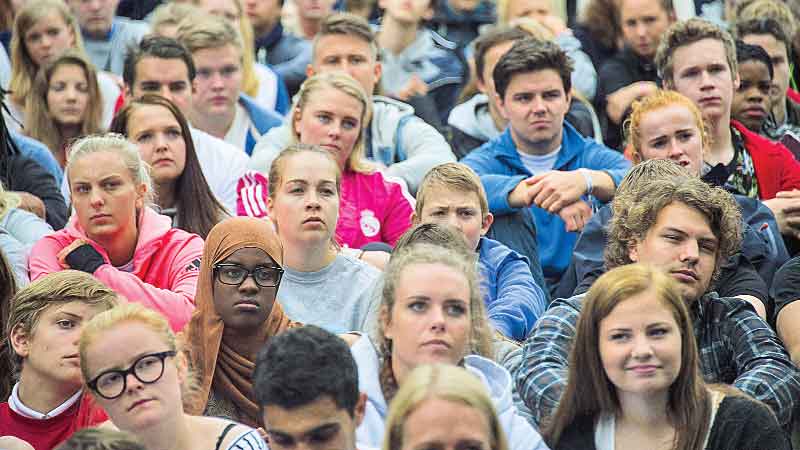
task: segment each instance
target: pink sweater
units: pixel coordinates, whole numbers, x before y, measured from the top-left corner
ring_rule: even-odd
[[[77,239],[83,239],[90,243],[107,261],[93,273],[96,278],[125,297],[128,301],[140,303],[163,314],[168,320],[173,330],[178,331],[188,322],[194,309],[194,299],[203,247],[203,241],[199,236],[171,227],[171,219],[146,207],[139,221],[139,239],[135,249],[132,272],[122,271],[110,264],[106,251],[88,238],[80,227],[74,214],[65,228],[41,239],[32,249],[29,264],[31,280],[35,280],[47,274],[63,270],[57,258],[59,251]]]
[[[340,245],[358,249],[371,242],[383,242],[394,246],[398,239],[411,225],[411,216],[414,210],[415,201],[408,191],[404,182],[391,177],[387,177],[378,171],[368,174],[346,171],[342,177],[341,198],[336,233],[336,240]],[[240,179],[238,187],[237,215],[263,217],[267,215],[266,202],[268,195],[268,179],[259,173],[251,172]]]

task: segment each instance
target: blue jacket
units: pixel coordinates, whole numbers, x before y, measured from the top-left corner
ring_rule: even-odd
[[[493,326],[505,336],[518,341],[524,341],[533,328],[539,316],[546,310],[547,302],[543,289],[535,282],[528,264],[527,258],[499,242],[482,236],[478,244],[480,281],[488,316]]]
[[[281,126],[283,122],[283,118],[278,114],[259,105],[250,97],[244,94],[240,94],[239,103],[246,111],[249,117],[252,126],[248,128],[245,145],[245,150],[248,156],[250,156],[259,138],[272,128]]]
[[[291,96],[298,91],[300,86],[306,77],[306,68],[311,62],[311,42],[284,31],[282,24],[278,23],[272,30],[264,35],[256,37],[254,44],[254,49],[256,57],[256,62],[268,65],[282,77]]]
[[[508,195],[521,181],[533,175],[522,163],[512,138],[509,127],[501,136],[488,142],[472,152],[461,161],[472,168],[479,175],[487,193],[490,211],[496,215],[509,214],[515,210],[508,204]],[[581,168],[606,171],[617,186],[630,168],[630,163],[619,153],[582,136],[570,125],[564,122],[561,148],[553,170],[572,171]],[[540,258],[545,277],[552,278],[559,278],[569,264],[572,250],[579,234],[566,231],[565,224],[561,218],[535,206],[531,206],[535,220]]]
[[[11,139],[18,149],[20,153],[35,161],[55,177],[58,186],[61,186],[63,181],[63,170],[55,159],[51,151],[42,143],[34,139],[15,132],[11,132]]]

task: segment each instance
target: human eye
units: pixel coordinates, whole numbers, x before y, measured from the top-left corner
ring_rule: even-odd
[[[463,209],[459,211],[459,213],[462,217],[466,217],[470,218],[476,216],[477,214],[476,210],[472,209]]]
[[[668,140],[664,137],[660,137],[660,138],[654,140],[650,142],[651,147],[658,149],[662,148],[666,145]]]
[[[294,446],[294,440],[289,436],[283,434],[272,432],[268,433],[269,442],[277,445],[281,447],[290,447]]]
[[[445,209],[435,209],[430,215],[434,217],[442,217],[446,216],[447,212]]]
[[[715,243],[710,241],[704,241],[700,243],[700,248],[707,253],[715,253],[717,249],[717,247]]]
[[[42,37],[40,33],[36,32],[37,33],[32,33],[27,36],[27,41],[30,43],[36,43],[41,40],[41,36]]]
[[[362,56],[358,55],[356,56],[351,56],[349,60],[351,64],[355,65],[362,64],[366,62],[366,58]]]
[[[228,278],[237,279],[243,275],[245,271],[243,268],[239,267],[231,266],[233,267],[225,267],[222,271],[222,275]]]
[[[103,188],[107,190],[114,190],[119,187],[120,183],[121,184],[119,180],[107,180],[102,183]]]
[[[354,120],[346,120],[342,122],[342,124],[344,129],[349,130],[357,129],[359,124],[358,121]]]
[[[561,97],[561,93],[558,91],[548,91],[542,96],[546,99],[551,100],[557,99]]]
[[[83,194],[87,193],[91,190],[88,184],[76,184],[73,188],[74,193]]]
[[[533,95],[529,93],[524,93],[520,94],[517,94],[512,97],[514,101],[521,103],[527,103],[531,101],[533,97]]]
[[[738,89],[737,92],[743,92],[750,88],[752,85],[753,84],[749,81],[742,80]]]
[[[58,28],[51,28],[47,30],[47,34],[50,36],[56,36],[60,34],[61,30]]]
[[[302,194],[306,191],[305,190],[304,186],[298,183],[297,184],[293,184],[288,187],[288,193],[293,194]]]
[[[323,64],[328,65],[339,65],[341,59],[337,56],[330,56],[323,59]]]
[[[714,65],[709,68],[709,72],[713,74],[718,74],[722,73],[726,71],[725,67],[721,65]]]
[[[169,89],[170,87],[170,92],[176,93],[181,92],[186,90],[188,85],[184,82],[176,82],[178,83],[174,83],[170,84]]]
[[[629,339],[630,335],[629,333],[622,331],[615,331],[617,332],[612,332],[609,336],[609,340],[616,342],[623,342]]]
[[[691,68],[689,69],[684,71],[681,75],[682,78],[692,78],[696,77],[700,74],[700,70],[696,68]]]
[[[122,377],[120,373],[116,371],[111,372],[107,372],[101,375],[98,380],[98,388],[101,389],[110,387],[120,382],[121,382]]]
[[[74,328],[76,324],[74,320],[66,319],[61,319],[56,322],[56,324],[59,328],[64,329],[70,329]]]
[[[58,82],[50,85],[50,89],[54,91],[55,92],[61,92],[65,90],[66,88],[66,84],[62,82]]]
[[[331,123],[332,119],[329,114],[325,113],[318,113],[317,112],[316,117],[321,123],[326,124]]]
[[[678,133],[677,137],[678,137],[679,141],[684,142],[685,142],[691,139],[694,135],[695,134],[691,131],[686,130],[688,131],[683,131]]]
[[[76,87],[77,90],[82,93],[87,93],[88,91],[88,84],[84,83],[78,83]]]
[[[175,128],[171,128],[167,130],[166,131],[166,135],[171,138],[178,138],[182,136],[182,133],[180,129]]]
[[[234,75],[239,71],[239,68],[235,66],[227,66],[221,69],[221,75],[226,78],[232,77]]]
[[[758,87],[759,91],[764,95],[768,95],[771,89],[771,82],[761,82]]]
[[[206,79],[210,78],[212,74],[212,70],[205,68],[201,68],[203,69],[197,69],[196,74],[197,76],[201,78]]]
[[[309,436],[309,440],[311,443],[318,444],[324,443],[330,441],[336,434],[339,428],[335,427],[327,427],[323,429],[316,431]]]
[[[336,194],[336,192],[334,188],[328,187],[320,187],[318,191],[323,195],[328,197],[337,195]]]
[[[634,19],[628,19],[624,21],[626,27],[635,27],[636,23],[636,20]]]
[[[153,136],[154,135],[150,132],[144,132],[137,135],[136,140],[137,143],[145,143],[151,140]]]
[[[448,315],[452,317],[458,317],[463,316],[466,312],[466,308],[463,303],[459,302],[454,302],[446,305],[445,310]]]
[[[426,310],[427,308],[427,303],[423,301],[415,301],[407,305],[409,309],[415,312],[422,312]]]
[[[159,84],[157,83],[142,83],[140,87],[141,90],[147,92],[155,92],[159,90]]]

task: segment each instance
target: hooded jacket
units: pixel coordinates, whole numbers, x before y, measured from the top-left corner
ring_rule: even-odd
[[[464,367],[483,381],[488,390],[497,412],[500,423],[507,437],[510,450],[548,450],[539,433],[517,412],[512,399],[512,378],[508,371],[491,360],[475,355],[469,355],[464,358]],[[367,395],[367,403],[363,421],[356,431],[357,442],[379,449],[383,441],[386,418],[388,414],[388,406],[382,392],[379,379],[380,362],[377,349],[365,334],[352,345],[351,352],[358,366],[359,391]]]
[[[386,166],[385,176],[402,178],[408,185],[410,192],[415,193],[424,175],[432,168],[440,164],[456,160],[446,139],[433,127],[414,115],[414,109],[407,104],[381,96],[373,96],[372,100],[373,112],[371,121],[365,135],[365,158]],[[251,169],[267,174],[272,162],[291,141],[291,125],[285,122],[284,125],[270,129],[257,143],[253,150],[249,165]]]
[[[274,127],[279,127],[283,122],[283,118],[277,113],[257,104],[255,99],[244,94],[240,94],[239,99],[239,104],[243,107],[247,114],[249,120],[249,124],[244,146],[244,150],[249,157],[252,153],[258,139]]]
[[[92,274],[96,278],[132,302],[137,302],[162,314],[167,318],[173,330],[178,331],[188,322],[194,309],[194,300],[204,242],[199,236],[171,227],[171,218],[161,215],[149,208],[144,208],[139,218],[138,239],[133,258],[133,268],[131,272],[122,271],[111,264],[106,251],[85,235],[74,214],[64,229],[45,237],[35,244],[32,250],[29,265],[31,281],[53,272],[63,270],[57,256],[60,251],[77,239],[84,239],[101,254],[106,262]]]
[[[768,200],[774,198],[778,192],[800,189],[800,164],[786,147],[779,143],[773,142],[751,131],[735,120],[731,120],[731,126],[740,133],[744,141],[744,145],[752,158],[758,184],[760,200]]]
[[[494,2],[486,0],[481,0],[475,8],[469,11],[457,11],[446,1],[439,2],[439,6],[436,10],[434,16],[429,25],[433,30],[446,39],[455,43],[460,47],[464,47],[478,37],[481,27],[495,23],[496,19],[495,7]]]
[[[479,175],[486,190],[490,211],[497,215],[507,214],[515,211],[508,203],[508,195],[520,182],[532,175],[523,164],[511,135],[509,127],[502,135],[480,147],[465,157],[462,162],[472,168]],[[604,171],[610,176],[616,187],[630,167],[630,163],[619,153],[583,137],[569,124],[565,122],[563,127],[562,144],[553,170],[572,171],[582,168]],[[560,217],[535,206],[531,206],[535,221],[537,233],[537,241],[545,277],[558,278],[568,266],[573,248],[579,233],[566,231],[565,223]]]
[[[270,66],[283,79],[290,94],[296,93],[306,77],[306,67],[311,61],[311,43],[305,40],[285,31],[279,22],[271,31],[255,38],[254,47],[256,62]]]

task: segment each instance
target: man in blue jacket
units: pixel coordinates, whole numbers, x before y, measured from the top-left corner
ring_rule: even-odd
[[[478,173],[487,192],[490,210],[495,216],[510,214],[521,208],[531,207],[537,231],[536,236],[542,268],[552,288],[567,267],[577,236],[597,205],[613,198],[615,188],[631,165],[621,154],[583,137],[564,120],[570,101],[572,62],[556,44],[528,38],[519,41],[498,61],[493,74],[500,112],[510,125],[503,134],[472,152],[462,161]],[[525,236],[497,236],[500,241],[525,239]]]

